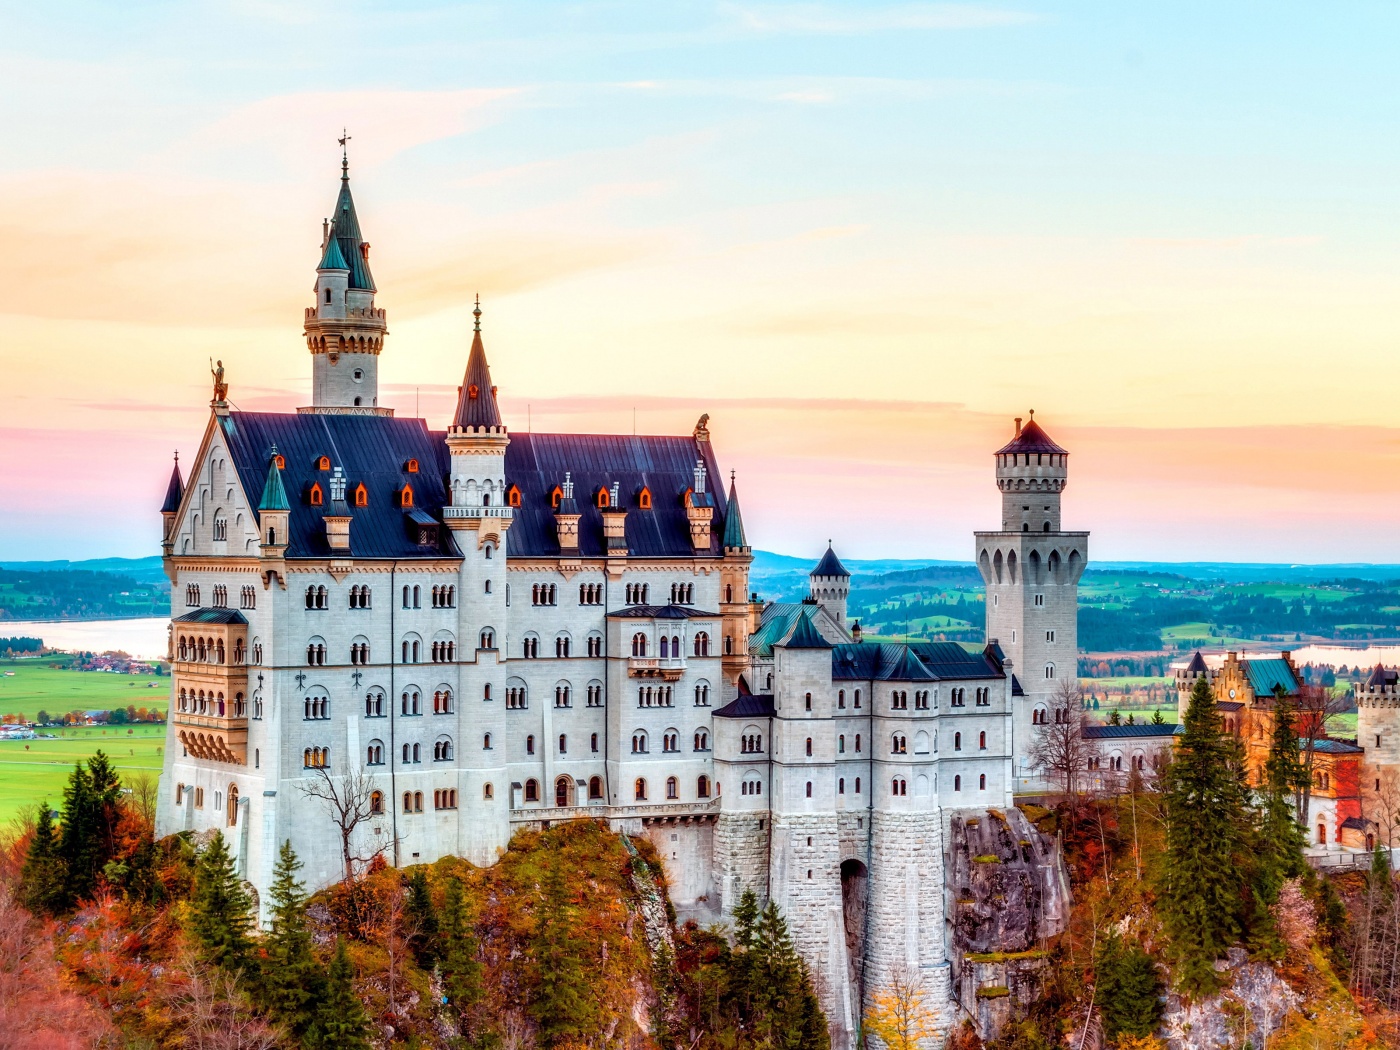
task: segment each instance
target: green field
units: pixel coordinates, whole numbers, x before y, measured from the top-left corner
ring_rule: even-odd
[[[136,676],[99,672],[79,672],[50,666],[51,660],[31,660],[0,660],[0,715],[22,714],[32,721],[41,708],[55,715],[77,710],[124,708],[130,706],[167,711],[171,678],[163,676]]]
[[[91,727],[48,730],[59,738],[51,740],[0,741],[0,831],[24,808],[47,799],[55,809],[61,806],[63,789],[75,761],[86,761],[98,748],[105,752],[122,775],[144,772],[155,778],[161,769],[166,726],[144,726]]]

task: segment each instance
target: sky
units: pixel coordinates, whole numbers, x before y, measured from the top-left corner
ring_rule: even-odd
[[[173,450],[194,454],[209,414],[209,359],[221,359],[238,408],[291,410],[309,401],[310,360],[300,328],[339,174],[341,128],[348,129],[352,184],[390,332],[381,361],[381,402],[444,427],[469,349],[472,296],[481,294],[486,347],[511,429],[686,433],[705,411],[723,468],[736,470],[750,542],[765,549],[816,556],[829,538],[850,557],[970,558],[973,530],[997,525],[992,454],[1029,410],[1071,454],[1064,527],[1089,530],[1095,559],[1400,563],[1400,432],[1392,418],[1400,333],[1400,8],[1393,4],[1193,3],[294,3],[277,0],[103,4],[0,2],[0,560],[158,554],[160,504]]]

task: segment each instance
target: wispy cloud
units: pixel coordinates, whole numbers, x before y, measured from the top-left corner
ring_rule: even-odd
[[[750,32],[775,34],[858,34],[902,30],[955,30],[997,28],[1036,22],[1040,17],[1033,13],[969,4],[909,4],[878,7],[854,8],[823,4],[782,4],[778,5],[723,5],[721,11]]]

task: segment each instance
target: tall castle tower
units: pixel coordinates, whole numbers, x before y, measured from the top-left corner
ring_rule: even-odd
[[[312,404],[301,412],[392,415],[392,410],[378,406],[377,364],[387,330],[385,311],[374,306],[375,286],[369,267],[369,244],[363,240],[350,190],[347,158],[343,156],[341,185],[332,218],[323,225],[322,253],[315,286],[316,305],[305,310],[304,330],[313,360]]]
[[[1033,725],[1056,707],[1055,698],[1061,683],[1077,686],[1077,586],[1087,561],[1088,533],[1061,530],[1061,494],[1067,482],[1067,450],[1056,444],[1035,420],[1033,413],[1024,427],[1018,416],[1013,440],[995,452],[997,483],[1002,495],[1001,529],[975,533],[977,563],[986,588],[986,637],[999,643],[1025,696],[1016,698],[1013,719],[1015,767],[1013,775],[1019,788],[1035,777],[1026,763]]]
[[[850,585],[850,574],[842,564],[829,543],[828,550],[809,574],[810,594],[843,629],[847,624],[847,607]]]

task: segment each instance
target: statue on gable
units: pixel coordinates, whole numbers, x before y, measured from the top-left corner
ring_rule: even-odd
[[[224,377],[224,367],[220,359],[216,365],[211,359],[211,373],[213,377],[213,402],[217,404],[225,403],[227,399],[228,387]]]

